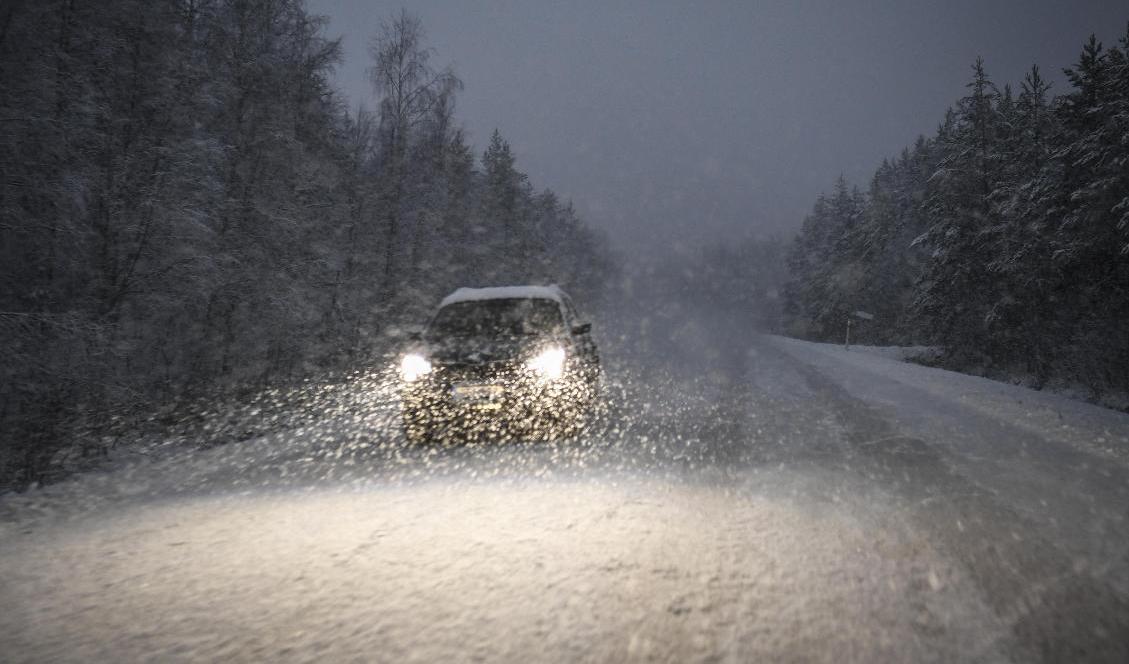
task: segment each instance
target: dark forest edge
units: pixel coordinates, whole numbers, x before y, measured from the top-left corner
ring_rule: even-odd
[[[557,282],[594,307],[618,267],[606,241],[550,190],[535,191],[497,131],[479,160],[455,119],[455,101],[462,84],[451,69],[436,67],[419,20],[404,11],[387,20],[372,41],[371,78],[380,103],[375,111],[349,110],[329,81],[341,57],[340,42],[324,36],[325,18],[308,14],[301,0],[57,0],[15,1],[0,10],[0,378],[0,489],[42,481],[59,450],[111,441],[123,432],[159,420],[200,420],[201,409],[220,411],[315,376],[341,377],[377,362],[408,321],[417,321],[436,299],[456,286],[532,282]]]
[[[1015,91],[992,84],[981,60],[975,63],[967,95],[949,110],[933,138],[921,137],[895,159],[882,162],[865,194],[839,179],[831,195],[819,197],[789,252],[784,304],[784,330],[791,335],[814,340],[843,342],[846,320],[860,310],[875,316],[873,321],[855,320],[854,332],[863,343],[938,346],[940,366],[1025,383],[1040,389],[1050,384],[1085,386],[1091,400],[1124,406],[1116,400],[1129,391],[1129,30],[1116,47],[1105,49],[1093,36],[1084,46],[1077,64],[1064,71],[1072,89],[1052,98],[1038,67],[1033,67]]]

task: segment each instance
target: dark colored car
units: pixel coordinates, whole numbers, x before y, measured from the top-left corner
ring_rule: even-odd
[[[591,323],[581,322],[569,297],[556,286],[516,286],[479,289],[461,288],[444,299],[424,331],[400,361],[402,415],[405,434],[412,442],[445,438],[455,433],[481,432],[524,436],[569,435],[581,427],[598,393],[600,365],[596,346],[590,335]]]

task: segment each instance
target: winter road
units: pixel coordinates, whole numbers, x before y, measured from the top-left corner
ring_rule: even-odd
[[[6,661],[268,660],[381,661],[1129,661],[1129,415],[1007,385],[905,363],[877,352],[699,329],[670,349],[610,361],[606,389],[608,409],[579,441],[408,448],[394,431],[387,402],[363,417],[344,408],[311,425],[200,452],[171,454],[0,500],[0,655]]]

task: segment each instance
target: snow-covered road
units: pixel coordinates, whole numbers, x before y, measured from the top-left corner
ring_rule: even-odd
[[[1129,416],[999,383],[904,363],[878,353],[754,335],[717,325],[677,356],[610,359],[607,411],[579,441],[408,448],[390,426],[389,402],[363,414],[338,412],[316,424],[237,444],[125,466],[0,501],[0,659],[7,661],[265,660],[386,661],[1128,661],[1129,646]]]

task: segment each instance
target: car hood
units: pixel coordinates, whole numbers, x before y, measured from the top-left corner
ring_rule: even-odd
[[[538,350],[557,341],[555,337],[530,335],[517,337],[458,337],[432,340],[427,343],[427,350],[432,362],[440,365],[451,364],[488,364],[492,363],[523,360],[531,356]]]

